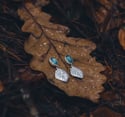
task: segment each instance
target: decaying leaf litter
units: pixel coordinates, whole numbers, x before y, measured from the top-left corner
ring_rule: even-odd
[[[29,94],[32,101],[28,101],[23,100],[22,104],[20,103],[25,109],[25,105],[27,105],[28,109],[31,110],[35,107],[40,116],[41,115],[46,116],[58,116],[59,109],[60,111],[62,116],[77,116],[75,117],[82,115],[79,113],[84,112],[89,112],[91,117],[92,116],[98,116],[96,115],[102,116],[100,112],[98,110],[94,112],[94,113],[90,111],[93,107],[97,107],[90,102],[88,100],[69,97],[64,95],[64,93],[58,94],[59,90],[56,89],[51,87],[54,87],[46,82],[45,84],[46,80],[42,82],[40,78],[40,77],[44,77],[41,72],[34,71],[36,72],[34,75],[33,71],[23,67],[26,65],[27,67],[28,63],[25,64],[20,62],[25,62],[23,61],[17,60],[19,63],[14,63],[14,67],[18,66],[19,70],[18,77],[17,77],[12,79],[17,82],[11,83],[14,84],[9,87],[8,88],[9,84],[4,86],[8,86],[3,88],[7,89],[6,88],[10,91],[11,91],[15,90],[12,87],[17,87],[17,91],[23,88]],[[101,110],[101,112],[105,112],[108,114],[105,116],[113,116],[118,115],[117,113],[117,112],[121,113],[120,112],[124,113],[124,109],[123,109],[120,107],[124,106],[124,96],[122,95],[124,91],[124,69],[123,71],[124,64],[120,63],[120,61],[124,60],[124,54],[121,54],[124,52],[118,44],[116,37],[118,37],[116,29],[111,30],[112,28],[113,27],[105,28],[101,28],[105,25],[98,25],[103,26],[99,29],[105,29],[110,31],[106,33],[104,32],[100,38],[95,39],[94,35],[93,41],[96,43],[96,51],[92,53],[98,60],[100,62],[106,65],[106,69],[104,72],[106,75],[108,79],[104,86],[105,90],[105,92],[101,94],[101,100],[97,103],[102,105],[104,105],[103,104],[108,106],[109,110],[107,110],[107,107]],[[11,111],[6,110],[10,113],[6,116],[10,116],[13,115],[14,111],[14,106],[12,107],[11,105],[15,105],[15,112],[19,111],[20,110],[24,112],[25,114],[20,114],[20,116],[32,116],[33,112],[28,111],[24,111],[21,107],[18,111],[18,109],[14,103],[18,101],[20,99],[15,97],[16,101],[13,102],[6,106],[4,107],[9,107]],[[49,109],[50,108],[52,107],[47,102],[48,99],[54,106],[59,108],[57,109],[55,108],[57,113],[48,113],[48,110],[41,110],[41,105],[47,104]],[[60,30],[62,31],[62,35],[66,38],[71,38],[72,40],[71,36],[69,37],[66,36],[67,32],[67,27],[61,25]],[[56,1],[53,1],[50,5],[52,4],[56,6],[58,10],[58,12],[62,11],[60,3]],[[79,32],[79,28],[84,28],[84,26],[78,27],[78,25],[76,25],[77,19],[76,19],[75,24],[74,26],[73,24],[73,28]],[[37,87],[40,87],[41,85],[42,90],[37,93]],[[10,58],[9,59],[12,63],[14,59],[9,57],[9,54],[5,55]],[[75,59],[76,63],[76,67],[80,59],[77,58]],[[111,109],[118,111],[115,113],[110,113]],[[92,43],[94,48],[89,52],[91,52],[95,47],[94,43],[93,43],[89,41],[91,45]],[[113,22],[114,27],[119,27],[117,26],[123,23],[121,22],[116,26]],[[52,91],[48,90],[47,86],[52,88]],[[82,116],[88,116],[90,115],[84,113]],[[71,105],[72,109],[68,106],[69,105],[65,103],[69,103]],[[63,20],[66,20],[67,22],[71,22],[67,18]],[[7,39],[7,35],[12,36],[9,32],[8,34],[7,32],[6,37]],[[29,37],[25,35],[25,39],[26,41]],[[28,40],[32,39],[30,37],[36,35],[30,35]],[[42,92],[46,92],[44,97],[44,100],[42,96],[44,93]],[[119,21],[125,19],[119,17]],[[44,102],[40,101],[40,96],[44,101]],[[70,24],[74,23],[74,21],[72,22],[68,25],[71,29]],[[51,92],[53,95],[49,96],[49,92]],[[24,58],[25,60],[25,56],[22,56],[21,60]],[[23,82],[19,80],[20,78],[24,80]],[[6,85],[7,80],[3,80]],[[42,84],[36,82],[40,80]],[[95,100],[91,99],[88,95],[87,99],[88,98],[94,101]],[[28,103],[31,103],[32,106],[30,107]],[[90,57],[91,59],[90,53],[87,53]],[[37,3],[38,6],[40,6],[40,3]],[[65,101],[60,101],[61,98]],[[114,47],[116,47],[115,52],[114,51]],[[13,63],[9,65],[12,67]],[[63,109],[65,109],[65,113],[64,114]],[[2,27],[2,31],[5,32],[5,29],[4,31]],[[81,42],[81,38],[78,38],[80,41]],[[12,98],[14,94],[15,93],[12,93]],[[105,30],[99,30],[102,32]],[[108,40],[107,37],[111,37]],[[56,92],[57,93],[52,92],[55,90]],[[22,91],[20,95],[23,95]],[[121,108],[119,111],[117,108]],[[119,6],[123,8],[124,7],[119,5]],[[104,43],[99,43],[102,41]],[[35,80],[35,77],[39,77],[37,78]],[[52,98],[47,98],[48,96]],[[57,99],[58,95],[60,97]],[[24,3],[22,6],[24,7]],[[61,15],[63,16],[63,12]],[[15,21],[18,19],[14,19]],[[82,32],[81,30],[79,34]],[[62,55],[63,59],[64,55]],[[15,75],[11,76],[15,77]],[[35,96],[33,95],[37,95],[37,97]],[[87,3],[83,3],[86,4],[87,6]],[[116,33],[113,35],[111,34]],[[73,2],[70,3],[73,4]],[[57,25],[60,26],[60,24]],[[61,40],[64,41],[64,39]],[[87,40],[84,41],[87,42]],[[119,90],[116,89],[119,88]],[[7,94],[6,91],[5,94]],[[64,96],[65,98],[62,98]],[[5,11],[8,12],[10,11]],[[25,22],[24,25],[25,27]],[[35,34],[37,33],[36,31]],[[21,63],[22,67],[20,64]],[[31,73],[32,75],[29,74]],[[113,95],[108,95],[111,94]],[[2,108],[1,111],[2,113]]]

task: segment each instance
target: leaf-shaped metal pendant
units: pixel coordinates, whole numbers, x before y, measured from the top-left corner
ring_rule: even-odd
[[[71,66],[70,70],[70,74],[73,76],[77,78],[83,78],[84,76],[83,72],[78,68],[73,66]]]
[[[64,82],[67,82],[69,77],[69,76],[66,71],[62,70],[64,69],[57,68],[57,70],[55,72],[55,78]]]

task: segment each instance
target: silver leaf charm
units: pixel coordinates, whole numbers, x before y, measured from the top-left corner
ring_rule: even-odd
[[[71,66],[70,70],[70,74],[75,77],[78,78],[82,79],[84,76],[83,72],[81,72],[83,71],[78,68],[73,66]]]
[[[69,76],[66,71],[62,70],[64,69],[57,68],[55,72],[55,78],[64,82],[67,82],[69,77]]]

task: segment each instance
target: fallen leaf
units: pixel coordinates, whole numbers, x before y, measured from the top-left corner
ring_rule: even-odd
[[[109,9],[113,6],[111,5],[116,5],[116,4],[123,9],[125,9],[125,1],[121,0],[98,0],[99,3],[105,6],[105,8]]]
[[[44,6],[48,4],[49,4],[50,0],[36,0],[35,5],[38,6]]]
[[[111,1],[107,0],[98,0],[98,2],[104,6],[105,6],[105,8],[109,9],[113,6],[112,5],[116,3],[116,0],[109,0]]]
[[[44,80],[45,76],[43,73],[36,71],[34,71],[28,67],[21,69],[18,70],[19,77],[23,80],[27,81],[34,80],[39,80],[43,78]]]
[[[101,4],[99,8],[96,9],[96,13],[95,17],[98,24],[104,23],[104,21],[105,21],[109,11],[111,8],[113,4],[112,2],[114,1],[110,0],[112,1],[106,0],[98,0],[98,3]]]
[[[3,92],[4,88],[3,84],[0,80],[0,93]]]
[[[118,5],[123,9],[125,9],[125,1],[119,0],[119,4]]]
[[[25,43],[24,47],[26,52],[32,55],[33,55],[33,57],[30,63],[31,68],[34,70],[41,71],[45,73],[49,81],[67,93],[68,95],[73,96],[78,96],[82,97],[87,98],[95,102],[97,101],[100,96],[99,93],[103,90],[103,86],[101,85],[105,82],[106,78],[106,77],[99,72],[103,71],[105,69],[104,66],[97,62],[96,61],[94,57],[93,59],[90,55],[91,52],[96,48],[95,44],[87,40],[80,38],[67,37],[66,35],[69,31],[70,30],[66,27],[58,24],[55,24],[51,22],[50,21],[51,16],[48,14],[42,11],[40,7],[36,6],[31,3],[25,3],[24,7],[20,9],[18,9],[18,13],[19,15],[25,22],[22,28],[22,31],[26,32],[30,32],[31,34],[29,38]],[[56,69],[50,65],[48,61],[50,57],[54,57],[58,59],[60,67],[68,72],[70,67],[69,65],[65,63],[64,58],[66,55],[70,55],[73,57],[74,61],[74,66],[75,66],[81,69],[84,73],[84,78],[81,80],[74,78],[70,76],[69,81],[66,83],[60,81],[56,79],[55,80],[54,74]]]
[[[107,13],[108,13],[106,9],[102,7],[100,7],[96,12],[95,19],[96,17],[96,21],[100,24],[103,23],[107,15]]]
[[[115,112],[110,109],[106,107],[101,107],[97,109],[91,114],[91,116],[89,117],[121,117],[123,116],[119,113]]]
[[[111,1],[107,0],[100,0],[96,1],[100,4],[96,9],[95,15],[95,19],[98,24],[99,24],[99,28],[100,32],[104,32],[114,28],[119,27],[123,22],[124,24],[124,16],[122,16],[122,12],[119,10],[119,6],[121,9],[121,5],[119,4],[123,4],[123,1],[119,1],[119,2],[115,0],[109,0]]]
[[[101,94],[101,99],[104,105],[105,104],[109,106],[107,107],[110,107],[114,109],[115,110],[117,110],[117,112],[124,113],[125,111],[125,88],[124,90],[125,85],[123,84],[125,84],[125,80],[124,78],[125,74],[124,70],[122,70],[116,69],[118,70],[113,70],[112,74],[108,75],[107,84],[108,88],[107,86],[107,90],[106,90],[102,93]]]
[[[118,33],[118,36],[119,42],[123,49],[125,50],[125,29],[123,28],[121,28]]]
[[[85,113],[84,113],[79,117],[87,117]]]
[[[119,98],[118,94],[114,91],[115,92],[111,91],[107,91],[103,93],[102,94],[101,96],[103,100],[110,101],[118,100]]]

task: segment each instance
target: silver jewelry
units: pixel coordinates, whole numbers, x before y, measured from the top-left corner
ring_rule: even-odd
[[[56,58],[52,57],[49,59],[49,61],[51,65],[56,67],[55,76],[55,78],[64,82],[67,82],[69,78],[69,77],[68,73],[64,70],[58,67],[58,60]]]
[[[70,55],[66,55],[65,57],[65,61],[69,64],[71,65],[70,72],[70,74],[74,77],[82,79],[84,76],[83,71],[76,67],[72,65],[73,63],[73,59]]]

